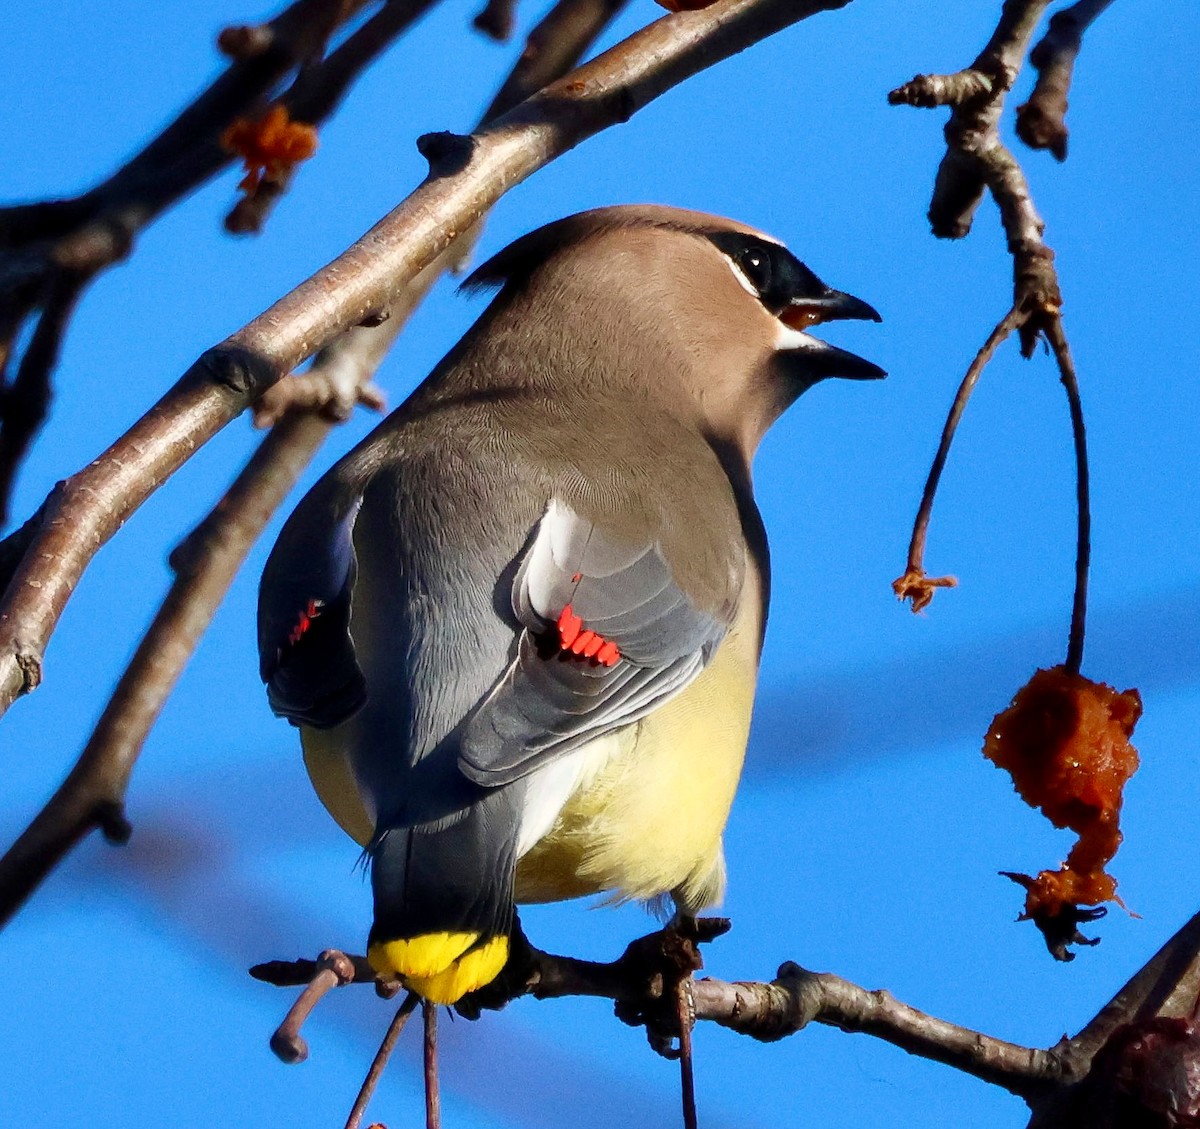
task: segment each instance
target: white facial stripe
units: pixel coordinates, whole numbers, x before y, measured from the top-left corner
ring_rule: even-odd
[[[777,351],[791,351],[796,350],[819,351],[828,347],[825,343],[801,331],[795,329],[782,322],[779,322],[775,346]]]
[[[732,258],[722,252],[722,256],[725,260],[742,288],[757,300],[761,300],[761,296],[756,288],[752,285],[743,272]],[[751,233],[764,242],[787,251],[786,246],[777,240],[759,233]]]
[[[743,272],[737,265],[732,258],[723,254],[722,256],[731,270],[737,280],[744,290],[757,300],[759,300],[759,296],[758,292],[751,284]]]

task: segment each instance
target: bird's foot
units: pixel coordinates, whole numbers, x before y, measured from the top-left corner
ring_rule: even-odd
[[[599,995],[615,999],[615,1015],[628,1025],[645,1027],[651,1047],[666,1058],[679,1059],[684,1025],[681,1016],[687,1017],[688,1034],[694,1018],[691,988],[692,974],[704,966],[699,947],[729,931],[730,921],[724,918],[695,918],[679,915],[662,929],[633,941],[618,960],[606,964],[546,953],[532,946],[517,923],[511,936],[508,961],[494,981],[465,996],[454,1005],[456,1011],[467,1019],[478,1019],[484,1010],[497,1010],[524,994],[542,999],[568,995]]]
[[[698,918],[677,914],[663,929],[634,941],[615,965],[622,967],[631,985],[640,990],[619,996],[615,1006],[616,1016],[628,1025],[645,1027],[650,1045],[658,1054],[671,1059],[679,1058],[694,1022],[694,1006],[691,989],[692,975],[704,966],[699,945],[712,941],[729,930],[732,924],[725,918]]]
[[[470,1020],[477,1020],[485,1010],[499,1010],[515,999],[527,994],[537,994],[536,988],[540,978],[540,967],[543,959],[551,961],[569,958],[556,958],[540,952],[531,945],[518,920],[514,924],[509,940],[507,960],[499,974],[487,984],[465,995],[454,1004],[455,1012]]]

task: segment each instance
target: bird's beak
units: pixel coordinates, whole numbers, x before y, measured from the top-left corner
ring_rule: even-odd
[[[790,332],[785,334],[780,344],[781,350],[802,354],[810,371],[819,379],[832,376],[855,379],[878,379],[888,375],[882,368],[854,354],[810,337],[806,331],[813,326],[832,320],[866,320],[881,322],[882,318],[874,308],[862,300],[843,292],[829,289],[817,297],[804,296],[793,299],[777,316]]]

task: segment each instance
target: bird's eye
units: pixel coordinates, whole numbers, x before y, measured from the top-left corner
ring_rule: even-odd
[[[737,263],[749,282],[760,295],[764,295],[770,287],[772,279],[772,265],[769,256],[763,249],[752,247],[744,250],[737,258]]]

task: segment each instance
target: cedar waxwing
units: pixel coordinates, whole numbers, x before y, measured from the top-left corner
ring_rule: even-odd
[[[882,369],[804,332],[823,320],[880,318],[868,304],[826,286],[779,242],[730,220],[661,206],[603,208],[562,219],[521,238],[474,272],[465,288],[501,287],[488,309],[405,403],[317,483],[286,524],[263,572],[259,611],[261,671],[273,710],[300,727],[307,770],[326,808],[369,853],[375,912],[367,953],[373,966],[434,1003],[451,1003],[495,978],[507,959],[515,904],[605,893],[622,900],[670,897],[685,916],[718,901],[725,882],[722,837],[746,747],[768,596],[767,541],[751,488],[751,457],[769,425],[805,390],[824,377],[878,378]]]

